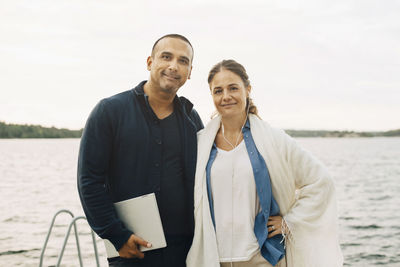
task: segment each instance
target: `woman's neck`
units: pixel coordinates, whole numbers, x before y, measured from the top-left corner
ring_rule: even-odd
[[[242,113],[240,116],[224,117],[224,115],[221,119],[221,123],[223,124],[225,134],[226,133],[236,133],[240,131],[241,131],[242,127],[244,126],[247,115],[246,113]]]

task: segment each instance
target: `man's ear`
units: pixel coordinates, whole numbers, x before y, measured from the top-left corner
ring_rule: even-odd
[[[152,63],[153,60],[151,56],[150,55],[147,59],[147,70],[150,71],[151,71],[151,67]]]
[[[191,65],[190,70],[188,76],[187,80],[188,79],[190,79],[191,75],[192,67]]]

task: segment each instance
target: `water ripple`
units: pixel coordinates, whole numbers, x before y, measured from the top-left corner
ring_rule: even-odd
[[[41,249],[32,249],[28,250],[20,250],[10,251],[0,252],[0,256],[8,255],[12,255],[17,254],[26,253],[28,252],[40,250]]]
[[[374,229],[381,229],[382,227],[375,224],[370,224],[372,225],[359,225],[349,226],[350,228],[358,230]]]

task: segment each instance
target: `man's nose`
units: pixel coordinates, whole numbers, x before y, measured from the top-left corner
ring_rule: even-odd
[[[176,60],[171,60],[169,65],[169,69],[172,71],[176,71],[178,68],[178,64]]]

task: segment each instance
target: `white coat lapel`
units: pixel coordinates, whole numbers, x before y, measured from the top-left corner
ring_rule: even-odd
[[[218,116],[210,121],[204,129],[198,133],[198,145],[197,152],[198,150],[197,159],[196,173],[195,182],[195,210],[198,206],[204,193],[203,190],[203,185],[204,181],[203,180],[205,176],[206,167],[214,140],[220,126],[220,120],[222,119]]]

